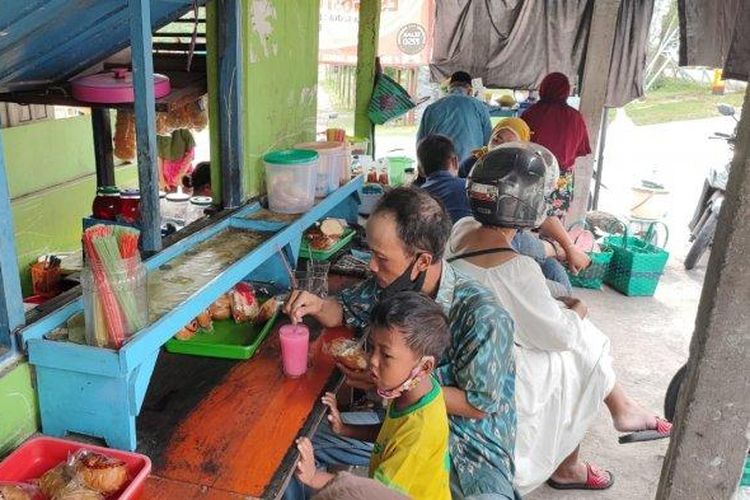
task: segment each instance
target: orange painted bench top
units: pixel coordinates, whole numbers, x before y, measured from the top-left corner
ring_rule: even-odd
[[[203,499],[276,498],[280,493],[293,473],[297,455],[294,445],[296,437],[313,434],[326,412],[319,399],[325,391],[336,391],[342,380],[329,356],[321,350],[323,343],[340,336],[351,336],[350,330],[343,328],[327,329],[311,343],[311,365],[306,375],[298,379],[287,379],[281,371],[280,347],[276,328],[252,359],[240,362],[161,353],[138,423],[139,441],[137,450],[151,456],[153,469],[143,495],[144,499]]]

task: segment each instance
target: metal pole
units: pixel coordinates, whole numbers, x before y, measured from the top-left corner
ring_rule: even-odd
[[[605,106],[602,112],[602,122],[600,134],[600,138],[598,144],[598,154],[597,163],[595,169],[595,186],[592,204],[592,210],[597,210],[598,206],[600,190],[602,183],[602,177],[604,162],[604,153],[606,142],[608,124],[609,108]]]

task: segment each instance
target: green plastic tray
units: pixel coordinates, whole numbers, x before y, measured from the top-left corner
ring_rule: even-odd
[[[213,322],[214,332],[199,331],[189,340],[170,339],[165,345],[167,352],[198,356],[245,360],[251,358],[255,353],[272,328],[279,314],[278,310],[264,325],[258,325],[251,323],[235,323],[233,319],[222,320]]]
[[[355,230],[349,227],[347,227],[339,241],[330,248],[326,250],[314,250],[309,248],[308,241],[304,235],[303,238],[300,249],[300,257],[312,260],[327,261],[347,244],[351,241],[355,234]]]

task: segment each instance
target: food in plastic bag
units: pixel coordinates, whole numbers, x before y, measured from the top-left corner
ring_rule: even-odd
[[[275,314],[279,306],[278,301],[272,297],[264,302],[259,311],[257,318],[257,323],[264,323],[271,319]]]
[[[207,309],[196,317],[196,321],[201,329],[208,332],[213,332],[213,324],[210,311],[211,310]]]
[[[256,320],[260,312],[260,307],[257,298],[253,289],[249,284],[241,282],[236,285],[230,293],[231,299],[231,309],[235,322],[239,323]]]
[[[43,496],[37,486],[26,483],[16,482],[0,482],[0,500],[43,500]]]
[[[128,472],[126,464],[121,460],[98,453],[84,450],[76,452],[72,460],[72,464],[76,474],[83,482],[88,487],[96,491],[105,495],[110,495],[120,490],[128,480]]]
[[[361,346],[356,341],[343,338],[338,338],[333,340],[326,345],[326,351],[340,363],[351,370],[362,371],[366,369],[368,364],[367,358]]]
[[[40,489],[46,498],[52,500],[104,500],[104,496],[86,486],[82,479],[77,476],[74,468],[65,463],[62,463],[47,472],[39,479],[38,484]]]
[[[231,300],[228,294],[224,294],[217,299],[209,308],[210,314],[212,320],[223,320],[227,319],[232,315],[231,306]]]
[[[129,110],[118,110],[116,118],[114,141],[114,155],[121,160],[133,160],[136,155],[136,142],[135,119],[133,112]]]
[[[179,340],[190,340],[196,333],[199,328],[198,322],[194,319],[175,334],[175,338]]]

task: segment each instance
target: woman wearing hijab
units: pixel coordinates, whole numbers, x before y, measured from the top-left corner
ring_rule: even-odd
[[[563,73],[554,72],[547,75],[542,81],[539,88],[540,100],[523,113],[522,117],[532,130],[532,141],[546,147],[554,154],[558,161],[560,169],[560,175],[557,185],[550,198],[552,206],[550,214],[563,218],[569,208],[573,193],[574,167],[576,158],[587,155],[591,153],[586,124],[581,113],[567,104],[567,99],[570,93],[570,82]]]
[[[472,151],[471,155],[462,162],[459,169],[459,177],[466,178],[476,161],[490,150],[504,143],[517,141],[526,142],[531,141],[531,130],[528,125],[523,119],[515,117],[509,117],[501,120],[493,127],[488,145]]]

